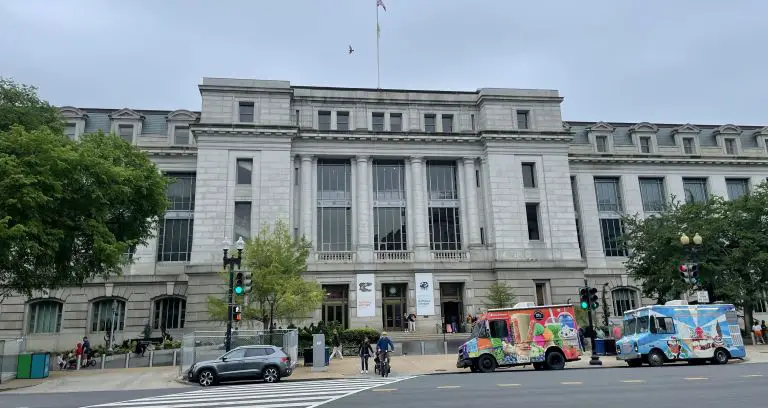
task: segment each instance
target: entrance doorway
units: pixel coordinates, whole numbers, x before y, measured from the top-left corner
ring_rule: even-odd
[[[337,324],[343,329],[348,329],[348,285],[323,285],[323,290],[326,295],[322,305],[322,321],[328,324],[333,323]]]
[[[383,300],[383,329],[389,331],[401,331],[405,329],[406,322],[404,316],[407,310],[407,284],[383,284],[382,288]]]
[[[446,332],[450,326],[450,332],[463,332],[464,328],[463,301],[462,297],[463,289],[463,283],[440,283],[441,302],[441,306],[444,328]]]

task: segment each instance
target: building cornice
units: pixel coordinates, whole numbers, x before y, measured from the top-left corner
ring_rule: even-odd
[[[640,164],[657,165],[661,164],[684,165],[721,165],[736,166],[759,165],[768,165],[768,158],[764,159],[756,158],[722,157],[705,157],[691,158],[655,156],[613,155],[605,155],[599,156],[575,154],[571,153],[569,156],[569,162],[576,163],[611,164]]]
[[[479,137],[474,133],[434,133],[412,132],[375,132],[363,130],[347,131],[322,131],[302,130],[296,137],[303,140],[332,140],[337,141],[341,140],[352,141],[400,142],[405,143],[479,143]]]

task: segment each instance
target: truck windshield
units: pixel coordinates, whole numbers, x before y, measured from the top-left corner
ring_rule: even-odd
[[[488,338],[489,336],[486,326],[486,322],[484,320],[480,320],[475,323],[474,324],[472,328],[472,337],[475,338]]]
[[[633,317],[633,318],[625,320],[624,322],[624,326],[623,331],[624,335],[630,335],[635,334],[636,327],[637,323],[637,318]]]
[[[637,319],[637,332],[640,333],[647,333],[649,330],[649,324],[650,320],[648,316],[642,316]]]

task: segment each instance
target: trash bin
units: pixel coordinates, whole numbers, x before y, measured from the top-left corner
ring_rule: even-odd
[[[594,342],[595,346],[595,350],[594,351],[596,355],[605,355],[605,353],[606,347],[604,339],[595,339]]]
[[[49,377],[50,357],[50,353],[33,353],[31,356],[30,379],[40,379]]]
[[[605,355],[609,356],[616,355],[616,339],[610,338],[606,338],[608,339],[604,339],[604,351]]]
[[[311,347],[309,348],[305,348],[303,352],[304,360],[304,366],[313,366],[313,348]],[[330,359],[330,349],[326,345],[325,350],[325,365],[328,366]]]
[[[31,379],[31,372],[32,354],[19,354],[17,358],[17,368],[16,379]]]

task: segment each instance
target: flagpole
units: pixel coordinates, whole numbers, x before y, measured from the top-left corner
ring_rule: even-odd
[[[380,89],[380,44],[379,46],[380,38],[379,13],[379,6],[377,2],[376,7],[376,35],[377,33],[376,42],[376,50],[377,56],[376,54],[377,74],[377,89]]]

